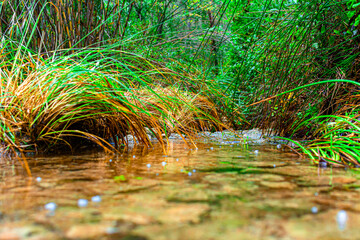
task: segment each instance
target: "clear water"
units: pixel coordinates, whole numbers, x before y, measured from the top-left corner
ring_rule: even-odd
[[[27,159],[34,177],[29,178],[16,159],[2,158],[0,165],[0,239],[227,239],[360,239],[360,206],[359,177],[354,171],[311,166],[308,161],[273,145],[250,146],[246,149],[238,145],[197,144],[197,149],[191,149],[178,140],[169,143],[167,156],[157,144],[150,150],[138,147],[119,155],[97,152],[90,152],[85,154],[48,157],[33,157]]]

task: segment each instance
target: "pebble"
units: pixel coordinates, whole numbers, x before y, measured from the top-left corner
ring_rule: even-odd
[[[167,163],[166,162],[162,162],[162,166],[165,166]]]
[[[88,200],[84,199],[79,199],[78,202],[78,206],[81,207],[86,207],[88,204]]]
[[[194,168],[193,170],[194,174],[196,171]]]
[[[37,182],[41,182],[42,178],[41,177],[37,177],[36,180]]]
[[[260,151],[256,150],[255,149],[254,154],[258,154],[259,152]]]
[[[213,150],[215,148],[211,147],[210,146],[210,150]]]
[[[178,157],[176,160],[177,161],[179,161]]]
[[[149,168],[151,167],[151,164],[149,164],[145,165]]]
[[[192,176],[192,173],[190,172],[188,172],[188,176]]]
[[[57,207],[57,204],[52,202],[48,203],[43,207],[47,210],[50,211],[55,211]]]
[[[311,208],[311,212],[315,214],[316,213],[318,212],[318,208],[314,206],[314,207]]]
[[[112,159],[110,159],[109,162],[112,162]]]
[[[276,168],[276,164],[274,164],[273,167]]]
[[[315,191],[314,196],[318,196],[318,192],[316,192]]]
[[[133,158],[136,158],[135,154],[134,156],[133,154]]]
[[[93,196],[91,199],[92,202],[98,202],[96,203],[101,202],[101,198],[98,194],[97,196]]]
[[[348,218],[347,214],[345,210],[340,210],[337,214],[336,218],[339,230],[345,230],[346,226],[346,223]]]
[[[279,150],[281,148],[281,144],[278,144],[277,147]]]

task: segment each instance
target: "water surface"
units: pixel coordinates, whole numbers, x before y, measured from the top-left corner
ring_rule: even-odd
[[[312,167],[308,161],[282,149],[278,149],[276,145],[258,145],[250,146],[246,149],[241,145],[200,144],[192,150],[181,141],[170,141],[167,156],[156,143],[153,150],[137,147],[121,154],[108,154],[101,152],[90,152],[76,155],[72,154],[61,156],[28,158],[33,177],[29,178],[24,170],[16,160],[5,158],[1,159],[0,192],[0,239],[227,239],[360,239],[360,196],[358,175],[351,170]]]

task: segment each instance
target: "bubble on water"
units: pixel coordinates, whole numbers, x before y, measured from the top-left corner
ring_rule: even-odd
[[[166,162],[162,162],[162,166],[165,166],[167,163]]]
[[[151,164],[149,164],[145,165],[149,168],[151,167]]]
[[[96,203],[101,202],[101,197],[98,195],[94,196],[91,198],[92,203],[93,202],[98,202]]]
[[[315,214],[316,213],[318,212],[318,208],[314,206],[314,207],[311,208],[311,212]]]
[[[213,150],[215,148],[211,147],[210,146],[210,150]]]
[[[260,151],[256,150],[255,149],[254,154],[258,154],[259,152]]]
[[[133,158],[136,158],[135,154],[134,156],[133,154]]]
[[[281,148],[281,144],[278,144],[277,147],[279,150]]]
[[[79,199],[78,202],[78,206],[81,207],[86,207],[88,204],[88,200],[84,199]]]
[[[336,218],[339,230],[341,230],[341,231],[345,230],[346,226],[346,221],[347,223],[348,217],[347,212],[344,210],[340,210],[337,214]]]
[[[109,162],[112,162],[112,159],[110,159]]]
[[[49,211],[55,211],[57,207],[57,204],[53,202],[52,202],[45,204],[44,208]]]
[[[42,180],[42,178],[41,177],[37,177],[36,180],[37,182],[41,182]]]
[[[178,157],[176,160],[177,161],[179,161]]]
[[[192,173],[190,172],[188,172],[188,176],[192,176]]]
[[[196,171],[194,168],[193,170],[194,174]]]

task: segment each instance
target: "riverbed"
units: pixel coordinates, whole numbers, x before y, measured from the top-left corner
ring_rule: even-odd
[[[1,161],[0,190],[0,239],[168,239],[252,239],[360,239],[360,181],[357,172],[351,169],[313,166],[307,159],[301,158],[283,145],[266,142],[245,144],[240,141],[200,141],[194,146],[188,146],[182,140],[170,140],[165,153],[159,144],[154,142],[153,148],[148,149],[141,146],[135,146],[118,154],[112,154],[90,149],[81,153],[66,153],[60,156],[33,156],[27,158],[32,174],[31,179],[15,158],[3,157]]]

